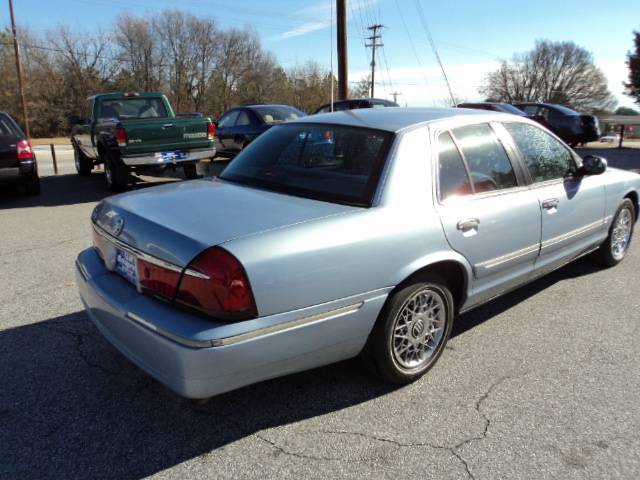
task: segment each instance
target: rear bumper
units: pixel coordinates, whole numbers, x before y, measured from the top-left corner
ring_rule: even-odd
[[[5,183],[21,183],[26,182],[34,178],[37,173],[37,169],[35,161],[21,161],[19,166],[11,167],[0,167],[0,182]]]
[[[90,318],[106,338],[111,343],[134,363],[179,395],[189,398],[205,398],[260,381],[350,358],[361,351],[388,293],[388,288],[304,309],[236,323],[222,323],[187,314],[146,296],[140,294],[125,281],[106,270],[93,249],[87,249],[80,254],[76,262],[76,277],[81,298]]]
[[[169,156],[163,156],[162,152],[144,153],[146,154],[122,156],[122,160],[126,166],[158,165],[169,164],[176,164],[210,158],[214,157],[217,149],[213,148],[197,149],[186,151],[186,157],[181,159],[176,159]]]

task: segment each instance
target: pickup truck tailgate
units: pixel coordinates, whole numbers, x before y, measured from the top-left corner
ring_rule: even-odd
[[[122,122],[127,134],[128,142],[126,149],[127,154],[190,149],[208,146],[207,137],[207,125],[209,121],[205,118],[199,117],[195,118],[171,118],[128,120]]]

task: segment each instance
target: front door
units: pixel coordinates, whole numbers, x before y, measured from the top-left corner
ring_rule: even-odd
[[[437,139],[438,151],[437,167],[438,191],[437,207],[445,234],[451,247],[464,256],[473,268],[472,296],[469,300],[470,305],[484,301],[527,280],[531,274],[540,246],[540,210],[536,194],[527,188],[524,175],[519,164],[511,162],[506,150],[490,125],[486,123],[461,127],[439,134]]]
[[[554,137],[538,127],[523,123],[509,122],[503,124],[519,150],[532,182],[532,190],[536,195],[540,205],[542,215],[541,250],[535,265],[536,272],[544,273],[570,260],[601,242],[606,237],[607,231],[604,219],[605,211],[605,190],[600,180],[595,177],[576,175],[577,163],[573,152],[565,145]]]

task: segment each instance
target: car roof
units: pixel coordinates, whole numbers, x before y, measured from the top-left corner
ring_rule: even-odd
[[[128,93],[135,93],[133,92],[111,92],[107,93],[101,93],[95,94],[87,98],[90,100],[98,98],[98,97],[107,99],[114,98],[121,98],[127,96]],[[137,94],[129,96],[129,98],[145,98],[162,96],[165,94],[158,92],[134,92]]]
[[[317,114],[287,122],[288,124],[295,123],[325,123],[370,128],[396,132],[423,124],[432,123],[443,120],[464,117],[484,117],[492,119],[513,119],[513,115],[483,110],[458,108],[408,108],[399,107],[383,109],[366,109],[346,110],[337,112]]]

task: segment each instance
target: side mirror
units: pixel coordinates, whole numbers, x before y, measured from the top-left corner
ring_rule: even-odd
[[[580,173],[584,175],[597,175],[601,174],[605,172],[607,167],[607,160],[601,157],[592,155],[588,155],[583,158],[583,163],[580,169]]]

